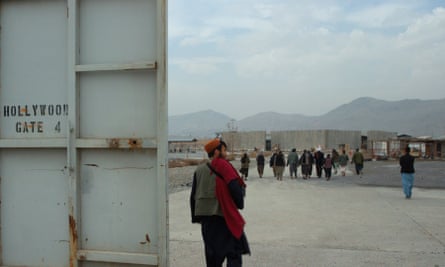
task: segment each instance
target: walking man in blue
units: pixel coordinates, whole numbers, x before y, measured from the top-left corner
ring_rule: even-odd
[[[414,157],[410,155],[410,149],[408,145],[405,149],[405,155],[404,155],[400,158],[399,162],[401,169],[401,173],[403,189],[406,199],[410,199],[412,195],[412,190],[414,179],[414,175],[415,171],[414,166]]]

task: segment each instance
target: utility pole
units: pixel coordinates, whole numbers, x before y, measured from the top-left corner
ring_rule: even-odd
[[[235,123],[235,120],[233,119],[231,119],[230,122],[227,123],[228,132],[230,133],[230,138],[231,154],[233,154],[234,146],[234,139],[235,133],[236,133],[238,128]]]

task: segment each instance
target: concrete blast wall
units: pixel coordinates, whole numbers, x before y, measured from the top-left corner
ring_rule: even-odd
[[[345,145],[346,150],[349,146],[350,149],[360,148],[361,144],[361,132],[359,131],[353,131],[331,130],[327,130],[327,147],[325,147],[330,149],[334,148],[338,148],[341,146]]]
[[[296,147],[298,151],[302,151],[304,149],[309,149],[313,147],[317,147],[318,145],[325,146],[325,130],[307,130],[303,131],[271,131],[271,142],[272,148],[278,147],[284,151],[288,151]]]
[[[222,139],[227,143],[229,151],[248,150],[252,150],[256,148],[263,150],[265,149],[266,137],[266,131],[251,131],[247,132],[222,132]]]
[[[304,149],[316,148],[320,145],[322,149],[330,149],[345,145],[351,148],[360,147],[361,135],[360,131],[323,130],[303,130],[301,131],[281,131],[271,132],[271,139],[272,147],[279,146],[281,150],[287,151],[293,148],[297,148],[298,152]]]

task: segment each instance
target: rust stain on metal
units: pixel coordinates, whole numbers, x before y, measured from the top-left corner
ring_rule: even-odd
[[[142,148],[142,140],[140,139],[129,139],[128,142],[130,149],[138,149]]]
[[[77,245],[78,239],[76,222],[73,216],[71,214],[69,217],[69,223],[70,243],[70,259],[69,261],[70,267],[78,266],[74,263],[76,263],[77,257]]]
[[[73,240],[75,240],[77,243],[77,235],[76,222],[73,216],[70,215],[69,218],[70,233]]]
[[[108,142],[109,147],[112,148],[119,148],[119,139],[115,138],[111,139],[109,139]]]
[[[150,242],[150,238],[148,232],[145,236],[145,241],[138,242],[142,245],[149,244],[150,244],[151,240]]]

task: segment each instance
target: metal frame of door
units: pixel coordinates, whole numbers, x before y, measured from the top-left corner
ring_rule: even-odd
[[[156,57],[149,61],[108,64],[79,64],[79,7],[81,0],[66,0],[67,10],[67,49],[68,53],[67,60],[68,67],[67,80],[67,100],[70,111],[67,117],[66,138],[23,138],[19,139],[5,138],[0,138],[0,149],[66,149],[67,161],[65,173],[68,178],[68,217],[66,222],[69,226],[69,266],[78,267],[81,262],[94,262],[164,266],[169,266],[168,257],[168,180],[167,176],[168,158],[167,121],[167,103],[167,0],[146,0],[156,2],[157,11],[156,24],[157,46]],[[79,240],[82,226],[81,221],[80,163],[79,156],[82,149],[122,150],[131,149],[142,149],[155,151],[157,166],[157,201],[158,235],[158,254],[133,253],[85,250],[80,247]],[[152,138],[119,138],[81,138],[79,131],[80,118],[79,101],[79,75],[83,73],[102,72],[138,71],[140,70],[148,70],[156,73],[156,90],[157,100],[156,137]],[[0,242],[0,263],[3,263],[2,250],[2,245]]]

